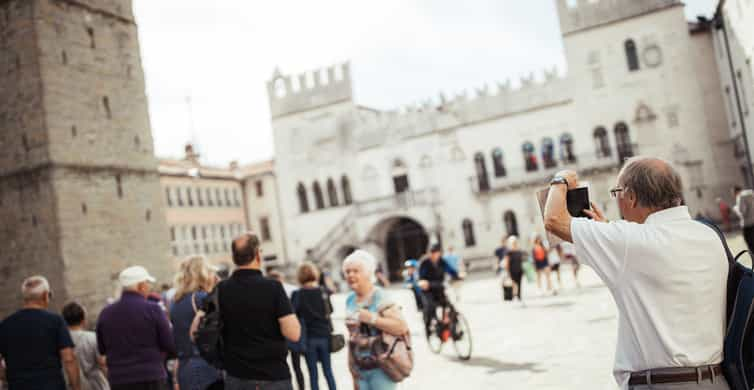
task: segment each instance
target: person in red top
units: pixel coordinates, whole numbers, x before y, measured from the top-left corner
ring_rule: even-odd
[[[727,231],[731,230],[730,217],[730,206],[723,200],[721,198],[717,198],[719,206],[723,228]]]
[[[547,250],[545,247],[541,236],[537,235],[534,239],[534,244],[532,250],[532,257],[533,257],[536,270],[537,280],[537,285],[540,292],[542,291],[541,281],[543,273],[546,278],[547,292],[552,291],[552,287],[549,264],[547,258]]]

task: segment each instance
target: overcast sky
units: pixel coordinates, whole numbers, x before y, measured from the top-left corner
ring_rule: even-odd
[[[205,163],[226,166],[232,159],[247,163],[272,158],[274,150],[265,85],[277,65],[283,73],[296,73],[350,60],[356,101],[364,105],[388,109],[436,97],[440,90],[450,94],[508,78],[516,80],[534,70],[540,78],[542,69],[557,66],[562,75],[566,70],[554,0],[393,0],[371,1],[343,0],[306,1],[280,0],[271,1],[253,0],[133,0],[138,25],[156,153],[161,157],[182,157],[185,143],[192,140],[197,143]],[[712,14],[717,0],[687,0],[687,18]],[[190,95],[192,111],[186,101]]]

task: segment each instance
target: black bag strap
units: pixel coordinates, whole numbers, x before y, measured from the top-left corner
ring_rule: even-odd
[[[729,265],[731,268],[735,265],[738,258],[746,251],[739,253],[739,255],[734,257],[729,247],[726,239],[723,233],[719,228],[719,227],[712,223],[708,222],[704,220],[699,220],[697,221],[713,229],[720,239],[722,243],[725,250]]]
[[[319,288],[323,301],[324,307],[325,317],[328,323],[330,333],[334,333],[334,326],[332,322],[331,316],[333,309],[331,305],[329,296],[324,287],[320,286]]]
[[[298,309],[299,303],[299,292],[298,290],[291,292],[291,296],[290,300],[293,307],[295,313]]]

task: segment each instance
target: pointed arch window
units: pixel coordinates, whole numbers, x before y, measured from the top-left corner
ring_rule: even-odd
[[[489,180],[483,152],[477,152],[474,157],[474,161],[476,174],[477,178],[478,190],[481,192],[486,192],[490,190]]]
[[[404,161],[400,159],[396,159],[393,163],[392,172],[393,181],[395,193],[398,194],[408,191],[410,187],[408,175],[408,169]]]
[[[628,126],[624,122],[620,122],[615,125],[614,130],[615,139],[619,162],[622,164],[625,159],[629,158],[634,156],[634,152],[630,137],[629,130]]]
[[[604,126],[599,126],[594,130],[593,135],[595,145],[596,149],[596,156],[599,158],[603,158],[610,157],[611,153],[610,142],[608,136],[607,131]]]
[[[309,212],[309,206],[307,192],[305,187],[303,183],[299,183],[297,187],[297,192],[299,204],[300,212],[305,213]]]
[[[624,43],[625,52],[629,71],[633,72],[634,71],[638,71],[640,68],[638,54],[636,45],[633,39],[627,39]]]
[[[577,159],[574,150],[573,142],[573,138],[570,133],[563,133],[560,138],[560,157],[563,162],[567,164],[570,163],[575,163]]]
[[[324,197],[322,191],[322,190],[318,181],[315,181],[312,186],[315,199],[315,205],[317,209],[324,209],[325,207]]]
[[[337,189],[332,178],[328,178],[327,183],[328,200],[331,207],[336,207],[339,205]]]
[[[464,236],[465,246],[468,247],[472,247],[476,245],[476,240],[475,240],[473,224],[471,220],[467,218],[463,220],[462,225],[463,232]]]
[[[350,182],[347,176],[343,175],[341,178],[341,184],[343,195],[344,204],[348,205],[352,204],[352,196],[351,191]]]
[[[544,168],[547,169],[555,167],[557,164],[555,159],[554,150],[554,144],[553,139],[549,137],[545,137],[542,141],[542,157]]]
[[[525,167],[527,172],[536,171],[538,168],[538,163],[535,151],[534,145],[530,142],[526,141],[522,146],[522,150],[525,163]]]
[[[495,177],[499,178],[500,177],[505,177],[507,173],[504,162],[504,157],[502,149],[497,147],[492,150],[493,168]]]

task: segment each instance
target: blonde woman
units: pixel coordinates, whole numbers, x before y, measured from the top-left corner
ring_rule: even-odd
[[[346,299],[347,325],[351,334],[351,341],[349,345],[349,365],[354,381],[354,388],[358,390],[394,390],[397,385],[383,370],[373,365],[365,366],[359,366],[357,361],[376,360],[376,356],[371,356],[374,352],[369,348],[361,348],[352,341],[365,331],[370,335],[381,332],[397,336],[407,333],[408,327],[397,306],[391,303],[383,291],[374,285],[376,260],[370,253],[362,250],[356,250],[343,261],[343,271],[347,282],[352,290]]]
[[[212,289],[217,282],[217,278],[214,267],[202,256],[191,256],[181,262],[180,269],[175,279],[176,291],[170,313],[170,317],[173,324],[173,334],[177,348],[178,360],[177,381],[181,390],[201,390],[222,388],[220,372],[200,357],[197,349],[190,338],[190,327],[197,311],[201,306],[204,299]]]

